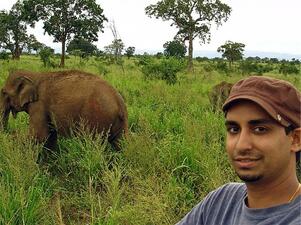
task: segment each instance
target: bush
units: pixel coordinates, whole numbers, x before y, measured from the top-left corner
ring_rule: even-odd
[[[4,51],[3,51],[1,52],[0,53],[0,60],[9,60],[9,53],[8,53]]]
[[[241,70],[242,74],[256,73],[260,75],[262,75],[264,73],[272,71],[274,69],[272,64],[260,64],[256,62],[248,60],[245,60],[240,63],[239,69]]]
[[[184,62],[185,61],[174,58],[163,58],[162,60],[158,61],[153,60],[150,58],[144,58],[144,62],[143,60],[140,65],[142,64],[142,71],[146,79],[160,79],[164,80],[169,84],[175,84],[177,80],[177,78],[176,74],[184,68]]]
[[[46,47],[42,49],[39,53],[41,59],[43,63],[44,67],[48,67],[53,65],[53,63],[51,61],[51,56],[53,56],[53,52],[51,48]]]
[[[215,69],[213,64],[209,63],[207,65],[206,63],[203,67],[203,69],[207,72],[211,72]]]
[[[215,67],[217,70],[218,71],[228,73],[229,71],[228,67],[226,62],[221,60],[218,60],[215,66]]]
[[[279,68],[279,73],[281,73],[286,75],[287,74],[298,74],[300,71],[297,66],[293,63],[282,63]]]
[[[106,76],[109,72],[109,71],[105,65],[103,64],[105,63],[99,63],[97,66],[98,71],[101,75]]]
[[[209,58],[207,57],[201,57],[199,56],[195,58],[197,62],[200,62],[209,61]]]

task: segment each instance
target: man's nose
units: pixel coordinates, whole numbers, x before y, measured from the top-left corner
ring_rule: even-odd
[[[252,136],[249,130],[247,129],[242,129],[239,136],[238,137],[236,145],[236,149],[239,150],[248,150],[252,148]]]

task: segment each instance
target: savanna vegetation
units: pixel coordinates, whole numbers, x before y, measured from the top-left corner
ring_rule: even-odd
[[[94,138],[82,128],[82,135],[59,139],[59,150],[48,164],[40,165],[36,163],[38,154],[42,149],[42,145],[38,145],[28,138],[28,117],[26,113],[19,113],[17,119],[10,118],[7,132],[0,131],[0,224],[69,224],[118,225],[174,224],[182,217],[211,190],[227,182],[237,180],[228,163],[225,151],[225,131],[223,115],[220,111],[214,112],[207,96],[212,86],[224,80],[232,82],[249,75],[243,72],[238,62],[234,63],[231,70],[227,67],[228,63],[223,60],[200,58],[194,60],[194,73],[189,73],[178,65],[186,63],[185,59],[173,59],[144,55],[145,56],[122,57],[123,67],[117,64],[110,64],[106,57],[92,57],[79,60],[74,56],[67,56],[65,69],[78,69],[97,74],[110,82],[124,97],[128,108],[130,132],[129,138],[123,141],[123,150],[119,152],[114,151],[105,143],[101,144],[100,137]],[[33,71],[54,71],[59,69],[45,66],[39,55],[22,55],[19,61],[0,60],[0,86],[2,86],[10,70],[21,69]],[[265,67],[269,65],[272,69],[262,74],[288,80],[301,89],[300,63],[294,64],[299,69],[298,73],[285,75],[278,72],[284,63],[257,62],[253,59],[249,59],[253,64]],[[156,75],[165,73],[158,66],[156,72],[144,69],[155,65],[170,65],[176,75],[176,82],[168,82],[169,72],[166,79]],[[60,56],[52,56],[51,59],[55,66],[60,64]],[[220,63],[225,63],[225,71],[220,67]],[[247,63],[247,59],[240,63]]]
[[[179,30],[174,40],[167,41],[164,45],[165,50],[154,55],[136,55],[134,46],[125,46],[119,35],[113,22],[110,26],[114,39],[102,52],[93,43],[103,29],[106,18],[101,7],[93,0],[18,0],[10,11],[0,10],[0,87],[2,87],[10,71],[19,69],[33,71],[51,71],[71,69],[77,69],[96,74],[111,83],[124,97],[128,109],[129,123],[129,138],[122,141],[122,151],[116,152],[100,137],[94,137],[83,129],[69,138],[60,138],[57,151],[48,163],[36,164],[38,155],[43,149],[41,144],[36,144],[28,135],[28,115],[23,112],[18,114],[16,119],[10,118],[7,131],[0,131],[0,225],[51,225],[56,224],[80,225],[84,224],[97,225],[172,225],[182,218],[187,212],[209,192],[224,183],[238,180],[228,164],[225,149],[225,131],[223,113],[210,104],[208,96],[213,86],[223,81],[232,83],[251,74],[266,75],[288,80],[301,89],[300,59],[284,60],[254,57],[244,58],[243,53],[244,44],[229,41],[219,47],[223,58],[209,59],[205,57],[193,57],[193,40],[199,38],[203,44],[209,42],[211,25],[220,25],[228,20],[232,9],[219,1],[161,1],[145,8],[145,14],[171,22]],[[33,26],[38,21],[42,21],[45,32],[54,38],[54,42],[61,42],[61,54],[55,54],[53,49],[37,41],[34,36],[27,34],[27,26]],[[188,57],[186,48],[185,41],[188,41]]]

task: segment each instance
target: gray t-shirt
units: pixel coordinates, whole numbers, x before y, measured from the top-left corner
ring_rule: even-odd
[[[291,203],[279,205],[274,207],[261,209],[256,209],[248,208],[245,203],[246,193],[246,188],[245,184],[239,183],[229,183],[210,193],[197,205],[179,222],[175,225],[301,225],[301,196],[299,196],[293,201]]]

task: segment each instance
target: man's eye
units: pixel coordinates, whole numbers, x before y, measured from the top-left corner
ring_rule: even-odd
[[[233,134],[237,134],[239,132],[239,128],[237,127],[227,127],[227,132]]]
[[[254,129],[253,129],[255,133],[261,133],[259,134],[264,133],[265,133],[269,130],[265,127],[259,126],[261,127],[254,127]]]

